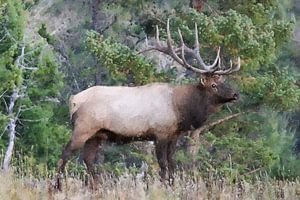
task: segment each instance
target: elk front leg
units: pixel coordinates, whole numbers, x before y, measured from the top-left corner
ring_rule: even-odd
[[[166,140],[160,140],[156,142],[156,146],[155,147],[157,159],[160,167],[160,171],[159,174],[161,178],[162,181],[164,181],[166,177],[167,165],[167,149],[168,141]]]

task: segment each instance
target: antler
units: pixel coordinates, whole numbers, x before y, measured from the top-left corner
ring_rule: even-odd
[[[200,54],[200,46],[198,36],[198,30],[196,22],[195,25],[195,45],[194,49],[189,48],[185,45],[180,29],[178,29],[178,31],[180,39],[180,45],[179,47],[174,49],[172,44],[172,40],[170,31],[169,18],[167,21],[167,46],[163,46],[160,41],[159,36],[159,30],[157,25],[156,28],[156,46],[146,50],[147,51],[153,50],[157,50],[170,56],[181,65],[186,68],[198,73],[205,74],[209,73],[222,75],[227,74],[229,74],[239,70],[240,68],[240,59],[238,56],[238,62],[237,67],[233,68],[232,65],[232,61],[230,61],[231,65],[228,69],[221,69],[220,47],[218,48],[217,55],[212,65],[206,65],[203,60]],[[187,62],[185,57],[185,53],[189,53],[190,54],[196,59],[199,64],[201,68],[198,68],[194,67]]]

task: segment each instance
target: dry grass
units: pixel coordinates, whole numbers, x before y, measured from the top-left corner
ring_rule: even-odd
[[[238,184],[230,184],[227,180],[209,181],[205,181],[192,176],[192,178],[185,175],[178,176],[173,187],[167,186],[160,182],[158,178],[146,181],[135,177],[129,174],[118,178],[113,178],[109,176],[101,176],[102,183],[97,190],[91,190],[89,186],[86,186],[85,181],[75,178],[68,178],[64,182],[64,187],[62,192],[57,192],[52,189],[53,180],[38,180],[31,178],[18,178],[14,175],[10,174],[1,174],[0,179],[0,200],[32,200],[55,199],[60,200],[64,199],[81,200],[99,199],[112,200],[118,199],[123,200],[136,200],[151,199],[155,200],[180,199],[203,199],[226,200],[243,199],[247,200],[254,199],[288,199],[293,200],[300,199],[300,182],[274,181],[273,180],[261,182],[257,181],[251,184],[246,182],[242,182]]]

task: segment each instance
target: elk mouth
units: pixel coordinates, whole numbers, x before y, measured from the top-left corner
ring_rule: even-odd
[[[236,93],[232,94],[234,95],[228,100],[231,102],[235,102],[239,99],[239,95]]]

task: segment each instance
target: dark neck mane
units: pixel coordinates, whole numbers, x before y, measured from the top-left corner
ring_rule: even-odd
[[[180,86],[175,88],[173,100],[174,106],[177,112],[178,120],[179,118],[178,125],[178,131],[185,131],[190,130],[193,128],[198,128],[202,126],[209,116],[217,110],[220,106],[215,104],[210,96],[205,89],[200,87],[197,85],[187,85],[185,86]]]

